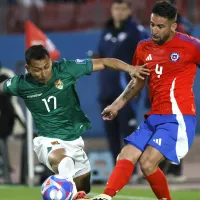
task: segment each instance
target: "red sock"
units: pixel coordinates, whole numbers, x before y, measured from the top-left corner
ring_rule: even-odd
[[[160,168],[158,168],[157,171],[150,175],[145,177],[146,179],[149,183],[153,191],[157,198],[161,200],[162,199],[172,200],[172,198],[171,198],[168,186],[168,183],[166,177],[163,172],[162,172]]]
[[[106,186],[106,189],[104,190],[104,194],[106,194],[112,197],[116,195],[116,193],[122,189],[129,181],[132,175],[134,169],[134,165],[131,161],[127,160],[120,160],[116,163],[115,167],[112,172],[108,180],[108,182]]]

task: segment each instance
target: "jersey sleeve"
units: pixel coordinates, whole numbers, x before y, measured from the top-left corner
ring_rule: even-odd
[[[65,66],[67,71],[75,78],[77,79],[78,78],[81,76],[86,75],[90,75],[92,73],[93,69],[93,64],[91,59],[78,59],[74,60],[65,60],[65,62],[66,66]]]
[[[196,38],[195,37],[193,41],[194,47],[194,61],[196,64],[200,64],[200,40]]]
[[[145,64],[142,59],[141,50],[141,46],[139,43],[136,49],[135,53],[132,60],[132,65],[135,66],[141,65]]]
[[[18,90],[19,80],[19,76],[15,76],[12,78],[8,79],[4,81],[3,90],[5,92],[10,94],[14,96],[18,96]]]

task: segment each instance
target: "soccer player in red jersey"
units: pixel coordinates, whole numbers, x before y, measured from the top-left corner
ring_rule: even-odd
[[[137,47],[133,60],[133,65],[140,65],[148,62],[147,68],[151,70],[151,74],[148,79],[148,84],[150,93],[151,109],[145,116],[145,119],[134,133],[125,138],[126,145],[122,150],[118,157],[116,165],[110,176],[103,194],[102,194],[91,199],[96,200],[109,200],[129,182],[136,163],[138,162],[145,177],[149,183],[157,199],[172,200],[168,186],[167,180],[165,176],[158,166],[160,162],[166,159],[174,163],[179,164],[181,159],[186,155],[192,144],[195,136],[195,130],[196,124],[194,95],[192,90],[197,67],[196,66],[200,61],[200,41],[183,33],[176,32],[177,24],[176,25],[177,9],[167,1],[159,1],[154,4],[152,11],[150,22],[151,34],[151,38],[140,42]],[[145,85],[145,81],[137,79],[130,82],[122,94],[109,106],[102,113],[104,120],[110,120],[114,119],[120,109],[125,106],[128,102],[138,94]]]

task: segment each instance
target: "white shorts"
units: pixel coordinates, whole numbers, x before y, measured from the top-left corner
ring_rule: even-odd
[[[34,137],[33,144],[34,146],[34,150],[40,162],[47,166],[51,171],[53,171],[48,160],[48,157],[50,153],[56,149],[63,148],[66,150],[66,155],[74,159],[75,165],[75,173],[73,177],[74,178],[90,172],[91,169],[89,161],[87,156],[83,149],[84,149],[84,142],[81,136],[77,139],[72,141],[64,141],[59,139],[53,138],[49,138],[40,136],[35,138]]]

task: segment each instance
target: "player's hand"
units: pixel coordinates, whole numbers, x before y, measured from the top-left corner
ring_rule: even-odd
[[[101,114],[102,114],[103,120],[112,120],[116,117],[118,113],[118,109],[115,107],[111,105],[109,106],[107,106],[103,111]]]
[[[129,75],[133,78],[138,78],[144,80],[146,76],[149,76],[150,74],[150,70],[146,68],[147,64],[145,64],[141,66],[131,66],[131,71],[130,69]]]

